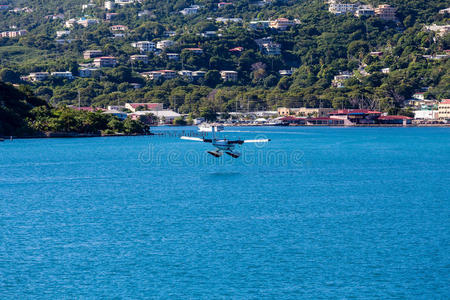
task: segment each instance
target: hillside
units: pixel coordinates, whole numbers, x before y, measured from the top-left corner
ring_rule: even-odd
[[[399,1],[362,1],[373,6],[387,3],[396,9],[396,20],[387,20],[374,15],[358,17],[351,13],[336,15],[328,11],[329,5],[321,1],[236,1],[219,8],[219,1],[139,1],[105,10],[103,1],[94,1],[82,11],[82,5],[89,1],[4,1],[11,7],[29,7],[29,11],[12,12],[6,10],[0,12],[0,31],[23,29],[28,33],[20,38],[0,38],[0,80],[25,83],[17,79],[32,72],[70,71],[76,76],[74,80],[55,78],[43,81],[26,83],[41,97],[53,104],[70,104],[78,101],[78,90],[83,105],[105,106],[134,100],[160,102],[180,112],[197,114],[205,108],[221,111],[272,109],[278,106],[341,107],[354,107],[377,108],[394,113],[403,108],[405,103],[415,92],[423,90],[430,99],[450,98],[449,60],[444,56],[449,47],[450,39],[448,34],[441,36],[436,32],[423,30],[425,25],[438,24],[449,24],[448,14],[438,13],[447,6],[449,1]],[[118,64],[113,68],[101,68],[89,78],[78,77],[81,70],[94,60],[82,58],[85,50],[101,50],[103,55],[114,56]],[[157,70],[190,71],[204,71],[203,76],[179,75],[172,79],[149,80],[140,74]],[[169,39],[174,43],[163,49],[143,53],[130,44],[140,41],[158,42]],[[65,23],[72,18],[83,18],[94,19],[99,22],[85,27],[77,24],[65,29]],[[287,18],[290,24],[284,29],[266,27],[268,23],[254,21],[273,21],[278,18]],[[146,61],[131,61],[130,56],[139,54],[147,56]],[[184,15],[179,12],[196,7],[196,13]],[[227,76],[220,71],[236,71],[236,78]],[[57,37],[57,31],[70,30],[70,34]],[[112,25],[127,26],[114,31]]]

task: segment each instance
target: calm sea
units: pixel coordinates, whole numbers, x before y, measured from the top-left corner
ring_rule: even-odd
[[[254,138],[268,137],[273,141],[266,145],[244,145],[242,158],[235,160],[227,156],[216,160],[204,152],[212,148],[207,144],[180,140],[175,137],[133,137],[17,140],[0,143],[0,299],[54,298],[120,298],[243,299],[394,298],[449,299],[450,292],[450,129],[440,128],[251,128],[230,128],[223,134],[229,137]]]

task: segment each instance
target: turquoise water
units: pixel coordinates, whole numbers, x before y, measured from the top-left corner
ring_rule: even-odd
[[[214,298],[256,299],[267,298],[291,299],[344,298],[400,298],[445,299],[450,295],[450,129],[440,128],[233,128],[224,135],[245,138],[267,137],[273,140],[267,145],[245,145],[242,158],[235,160],[229,157],[215,159],[206,154],[207,144],[179,140],[174,137],[136,137],[16,140],[0,143],[0,298]]]

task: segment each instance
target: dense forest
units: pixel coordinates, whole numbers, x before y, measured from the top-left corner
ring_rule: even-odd
[[[353,14],[335,15],[328,12],[328,5],[322,0],[280,0],[264,3],[252,1],[236,0],[233,4],[219,9],[216,1],[206,0],[189,1],[181,0],[146,0],[107,11],[103,9],[104,1],[91,1],[94,5],[82,11],[81,6],[90,2],[75,0],[45,1],[39,0],[0,1],[13,7],[30,7],[33,12],[0,11],[0,32],[14,28],[27,30],[28,34],[19,38],[0,38],[0,80],[23,85],[54,107],[64,104],[77,103],[79,98],[84,106],[105,107],[110,104],[121,104],[132,101],[147,102],[162,102],[167,107],[182,113],[199,114],[202,110],[227,111],[274,109],[279,106],[333,107],[338,108],[377,108],[394,114],[403,109],[404,101],[420,90],[426,91],[426,98],[433,99],[450,98],[450,61],[446,59],[430,59],[423,56],[441,54],[450,48],[450,35],[439,36],[434,32],[424,31],[424,25],[449,23],[448,14],[440,14],[439,10],[447,8],[448,0],[420,0],[362,1],[374,5],[388,3],[397,9],[397,21],[385,21],[375,16],[357,18]],[[118,66],[114,68],[102,68],[93,78],[59,79],[54,78],[43,82],[28,83],[21,81],[20,77],[36,71],[71,71],[76,77],[81,64],[92,61],[83,59],[83,52],[90,49],[100,49],[106,55],[117,56]],[[161,69],[180,70],[202,70],[207,72],[204,79],[194,82],[180,77],[163,81],[146,81],[139,73]],[[130,56],[140,52],[130,44],[137,41],[158,41],[170,39],[176,43],[158,55],[149,54],[148,64],[130,61]],[[296,19],[296,25],[283,31],[273,29],[249,30],[249,21],[281,18]],[[64,43],[56,42],[56,31],[64,29],[64,22],[70,18],[83,17],[97,18],[101,22],[86,28],[75,24]],[[260,50],[255,40],[267,37],[281,45],[281,55],[267,55]],[[333,77],[344,71],[353,72],[354,76],[346,82],[344,87],[337,88],[332,86]],[[238,72],[238,82],[223,82],[220,77],[220,70],[234,70]],[[115,24],[125,25],[129,28],[124,37],[114,38],[109,27]],[[201,6],[197,14],[185,16],[178,11],[194,4]],[[224,24],[216,22],[216,17],[241,18],[242,22]],[[203,53],[197,54],[182,50],[188,47],[202,47]],[[167,59],[166,53],[180,53],[179,61]],[[105,22],[106,12],[117,12],[115,19]],[[216,31],[218,36],[205,37],[200,34],[208,31]],[[291,76],[281,76],[279,70],[294,70]],[[243,46],[243,51],[236,53],[228,50]],[[175,31],[175,36],[165,36],[166,31]],[[63,19],[45,16],[63,14]],[[143,86],[136,90],[131,83],[138,83]],[[382,52],[382,55],[372,55],[374,51]],[[389,73],[380,72],[389,67]]]

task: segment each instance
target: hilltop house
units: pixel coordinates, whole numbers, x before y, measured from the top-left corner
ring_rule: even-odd
[[[375,8],[375,15],[384,20],[396,21],[396,8],[393,7],[387,4],[382,4]]]
[[[139,61],[145,64],[148,64],[148,56],[146,55],[134,55],[130,56],[131,63],[132,62],[134,62]]]
[[[48,79],[50,75],[48,72],[33,72],[35,73],[30,73],[27,78],[31,81],[33,82],[38,81],[43,81]]]
[[[181,13],[181,14],[185,16],[190,15],[196,14],[200,8],[200,6],[198,5],[192,5],[192,6],[185,8],[179,12]]]
[[[238,79],[238,72],[234,71],[229,71],[223,70],[225,71],[221,71],[220,74],[223,81],[225,81],[236,82]]]
[[[111,27],[110,25],[110,30],[113,31],[127,31],[128,29],[128,27],[123,25],[112,25]]]
[[[172,46],[176,43],[175,42],[171,40],[163,40],[158,42],[157,41],[156,48],[162,50],[163,50]]]
[[[84,59],[89,59],[101,56],[103,55],[103,52],[100,50],[87,50],[85,51],[84,51],[83,55]]]
[[[278,18],[278,19],[271,21],[270,20],[269,27],[271,28],[279,30],[285,30],[290,27],[296,24],[295,23],[295,22],[286,18]]]
[[[151,52],[156,51],[156,46],[154,42],[148,41],[140,41],[132,43],[131,42],[131,46],[138,49],[142,52]]]
[[[348,71],[343,71],[345,72],[340,72],[339,75],[334,76],[334,78],[332,82],[332,86],[338,88],[343,88],[344,86],[344,82],[353,77],[353,75],[352,73]]]
[[[115,67],[117,63],[117,61],[115,57],[110,56],[106,56],[104,57],[99,57],[94,59],[94,65],[99,68],[106,67]]]
[[[149,80],[168,79],[172,79],[176,77],[177,73],[176,71],[170,70],[160,70],[156,71],[153,71],[140,73],[142,74],[140,75]]]
[[[67,71],[63,72],[52,72],[51,75],[53,77],[66,79],[70,80],[74,79],[74,77],[72,73],[73,72]]]
[[[262,30],[270,27],[270,21],[251,21],[248,26],[250,29],[255,30]]]
[[[185,48],[182,50],[190,52],[194,54],[203,54],[203,49],[199,48]]]

